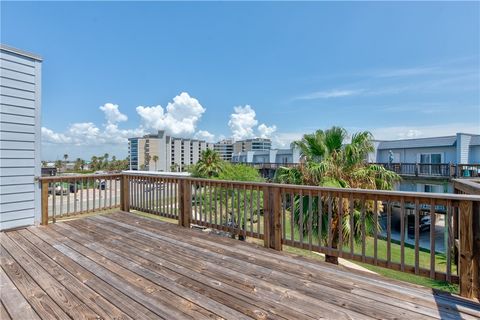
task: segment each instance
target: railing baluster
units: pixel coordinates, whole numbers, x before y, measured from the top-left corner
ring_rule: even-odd
[[[64,195],[63,182],[64,181],[60,180],[60,204],[59,217],[61,218],[63,215],[63,209]]]
[[[260,198],[261,200],[260,193],[260,188],[261,187],[257,186],[257,234],[260,239],[260,234],[262,234],[261,230],[260,215]]]
[[[78,197],[77,199],[78,187],[77,181],[78,180],[74,179],[74,201],[73,205],[74,209],[74,212],[77,213],[77,203]]]
[[[218,200],[218,184],[216,183],[214,183],[214,215],[215,213],[214,220],[215,225],[218,229],[218,212],[217,208]]]
[[[309,248],[310,252],[312,249],[313,233],[312,235],[313,216],[313,208],[312,197],[313,199],[312,193],[313,192],[309,191],[308,196],[309,197],[308,202],[308,240]]]
[[[70,214],[70,201],[71,203],[70,199],[71,197],[70,192],[71,194],[70,189],[70,180],[67,180],[68,189],[67,190],[67,210],[66,215],[69,216]]]
[[[318,222],[317,226],[318,230],[317,232],[319,249],[323,247],[322,243],[323,219],[323,208],[322,193],[320,192],[318,192]]]
[[[337,221],[338,242],[338,248],[336,248],[340,251],[338,253],[338,257],[343,257],[343,206],[343,194],[339,192],[338,197],[338,211],[337,215],[338,223]]]
[[[391,259],[391,211],[392,203],[390,199],[388,199],[387,202],[387,266],[390,267]]]
[[[446,281],[450,283],[451,281],[451,255],[453,244],[453,240],[452,219],[452,203],[449,199],[449,201],[447,201],[446,212],[445,224],[445,228],[447,228],[447,245],[445,249],[446,257]]]
[[[350,233],[349,237],[350,247],[350,258],[353,259],[354,251],[354,235],[355,231],[354,220],[354,203],[353,194],[350,194],[349,199],[349,209],[350,229]]]
[[[332,193],[328,192],[327,196],[328,198],[328,248],[327,252],[331,255],[332,254],[333,244],[333,239],[332,216],[333,212],[332,208],[333,204]]]
[[[282,243],[285,243],[286,237],[286,200],[287,194],[284,192],[281,193],[282,205],[282,221],[283,219],[282,225],[283,223],[282,232]]]
[[[374,243],[374,265],[378,265],[378,198],[376,194],[374,197]]]
[[[53,183],[52,192],[52,206],[53,210],[52,211],[52,220],[54,224],[56,221],[56,185],[57,184]]]
[[[299,202],[299,234],[300,242],[303,249],[303,243],[304,223],[303,204],[303,192],[304,191],[300,190],[299,197],[300,201]]]
[[[96,183],[96,179],[92,179],[93,181],[93,200],[92,211],[95,211],[96,203],[95,204],[96,198],[96,190],[97,188]]]
[[[435,204],[435,200],[431,198],[430,205],[430,278],[435,279],[435,227],[436,223]]]
[[[250,217],[250,237],[253,237],[253,202],[254,194],[253,189],[251,186],[249,190],[250,196],[250,211],[249,209]]]
[[[291,242],[291,246],[294,246],[295,240],[294,236],[295,220],[295,195],[294,193],[290,193],[291,208],[290,223]]]
[[[243,210],[242,223],[243,221],[242,228],[242,234],[245,238],[246,237],[246,233],[247,227],[246,229],[247,211],[247,193],[246,186],[245,184],[243,189],[244,199]]]
[[[109,178],[108,189],[109,187],[109,208],[112,208],[112,178]]]
[[[208,183],[209,197],[209,221],[210,227],[213,223],[212,216],[212,183],[210,182]]]
[[[361,201],[361,228],[362,248],[362,262],[365,262],[366,258],[366,220],[365,222],[366,214],[366,199],[363,195],[360,201]],[[376,230],[376,225],[375,228]]]
[[[400,219],[401,219],[400,223],[401,241],[400,239],[401,247],[401,257],[400,261],[401,265],[401,272],[405,271],[405,216],[405,203],[404,198],[401,198],[401,206]]]
[[[419,275],[419,227],[420,229],[419,222],[420,210],[418,197],[417,199],[415,199],[415,249],[415,274]]]

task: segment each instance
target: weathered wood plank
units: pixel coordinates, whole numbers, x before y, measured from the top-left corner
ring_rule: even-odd
[[[6,309],[2,301],[0,301],[0,319],[5,320],[11,320],[11,318]]]
[[[205,241],[205,245],[210,248],[217,246],[222,246],[225,250],[226,254],[230,253],[237,255],[244,253],[246,256],[244,259],[256,264],[255,259],[265,259],[265,263],[270,263],[270,267],[274,268],[279,265],[283,267],[290,265],[293,269],[301,270],[301,274],[305,277],[310,275],[315,270],[319,270],[325,279],[339,279],[337,285],[341,285],[341,283],[350,283],[354,280],[357,281],[356,286],[366,286],[367,290],[372,290],[378,294],[379,299],[383,299],[384,294],[399,299],[404,297],[407,302],[414,303],[417,301],[426,306],[436,309],[459,309],[463,312],[473,311],[469,308],[469,304],[466,300],[462,300],[450,295],[440,295],[432,296],[430,291],[425,288],[409,284],[407,286],[402,282],[389,279],[381,279],[377,276],[361,273],[361,276],[355,270],[341,271],[336,267],[323,264],[312,264],[301,257],[295,256],[293,259],[286,254],[280,255],[272,253],[262,247],[254,246],[240,242],[235,242],[233,251],[231,240],[195,233],[194,237],[196,242],[201,241]],[[175,231],[167,231],[173,228],[168,224],[156,221],[150,223],[151,219],[122,214],[112,214],[108,218],[114,219],[118,219],[143,228],[153,228],[158,231],[160,229],[169,232],[169,236],[175,238]],[[189,242],[192,238],[182,233],[181,240]],[[478,310],[471,313],[476,316],[480,316],[480,312]],[[107,217],[94,219],[108,219]],[[219,243],[226,243],[225,247]],[[205,239],[211,239],[206,242]],[[145,223],[141,222],[145,219]],[[313,280],[317,279],[315,276]]]
[[[234,270],[245,275],[250,275],[258,278],[252,281],[258,287],[262,280],[271,280],[266,283],[262,283],[267,287],[273,287],[269,284],[278,284],[302,295],[302,301],[307,300],[308,302],[308,297],[315,297],[322,300],[324,304],[329,302],[343,306],[346,310],[349,304],[355,305],[349,310],[363,310],[365,312],[380,312],[383,308],[382,303],[377,303],[374,301],[363,301],[363,305],[357,302],[361,298],[352,296],[348,298],[348,293],[341,293],[327,287],[320,288],[317,284],[309,282],[306,290],[305,287],[299,288],[295,285],[296,281],[290,275],[286,274],[278,273],[269,269],[264,269],[259,266],[252,268],[250,263],[244,263],[240,260],[223,257],[220,259],[216,260],[214,255],[208,254],[207,249],[203,249],[197,248],[196,250],[205,254],[206,256],[199,256],[192,252],[190,256],[180,246],[189,247],[185,244],[175,243],[170,244],[176,247],[175,251],[187,255],[186,259],[204,259],[209,268],[217,269],[217,266],[223,266],[225,270],[218,269],[218,272],[225,272],[228,274]],[[376,317],[386,318],[394,317],[394,314],[408,314],[408,311],[393,307],[389,307],[390,313],[384,313]],[[151,234],[152,237],[172,241],[161,236],[162,235]],[[156,242],[156,250],[162,250],[161,244]],[[370,307],[365,309],[366,305],[375,305],[375,311]],[[417,318],[422,318],[421,314],[415,314]],[[231,277],[236,276],[241,277],[241,275],[236,273]],[[261,269],[265,270],[262,277]],[[189,249],[195,251],[194,246]],[[355,302],[348,302],[356,298]],[[141,236],[136,233],[135,237]],[[155,241],[151,238],[150,241]],[[166,255],[166,252],[161,253]]]
[[[28,233],[21,233],[30,241],[37,246],[37,248],[52,259],[62,265],[62,267],[73,275],[84,284],[102,296],[114,305],[127,314],[132,318],[145,320],[152,319],[161,319],[159,316],[152,312],[141,304],[124,294],[123,290],[118,290],[89,271],[76,263],[65,255],[52,247],[57,242],[44,233],[41,229],[32,227],[28,229]],[[44,242],[49,244],[49,246],[42,245]]]
[[[2,267],[5,272],[35,311],[41,318],[50,319],[50,318],[63,319],[71,319],[70,316],[65,313],[38,285],[12,257],[3,246],[3,243],[0,255],[0,259]]]
[[[22,294],[17,287],[9,278],[6,274],[2,267],[0,270],[0,293],[1,302],[10,316],[14,319],[30,319],[35,320],[40,318],[29,303]],[[3,314],[1,319],[3,320]]]

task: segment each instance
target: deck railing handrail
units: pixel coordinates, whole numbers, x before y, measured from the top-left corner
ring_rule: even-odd
[[[208,179],[162,174],[122,172],[113,174],[95,174],[68,176],[44,177],[39,179],[42,187],[42,223],[55,222],[56,218],[80,213],[107,210],[115,208],[125,211],[137,210],[177,220],[180,226],[187,227],[194,224],[225,231],[240,237],[252,237],[262,239],[266,247],[281,250],[284,244],[321,253],[331,256],[349,259],[459,284],[461,296],[478,297],[480,290],[478,283],[478,261],[480,254],[477,241],[480,233],[480,195],[430,193],[338,188],[258,182],[235,181]],[[441,255],[437,257],[439,244],[436,239],[436,221],[444,216],[444,248]],[[429,244],[420,250],[420,228],[425,225],[422,217],[429,217]],[[359,239],[355,240],[343,231],[346,226],[351,230],[357,230]],[[379,228],[366,229],[366,218]],[[394,231],[394,219],[398,219],[399,231]],[[399,251],[400,257],[391,254],[395,247]],[[410,226],[414,235],[413,240],[409,240]],[[456,271],[453,262],[459,260]],[[342,228],[338,229],[335,225],[341,224]],[[70,189],[66,194],[65,185]]]

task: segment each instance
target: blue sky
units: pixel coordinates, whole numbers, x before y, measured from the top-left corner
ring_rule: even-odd
[[[42,92],[43,158],[55,160],[67,152],[71,158],[107,152],[122,157],[127,153],[126,137],[162,129],[180,136],[193,136],[213,140],[233,136],[237,138],[256,136],[270,137],[279,148],[307,132],[336,125],[345,126],[349,131],[370,130],[378,140],[445,135],[461,132],[480,133],[480,2],[458,3],[432,2],[423,3],[351,2],[249,3],[73,2],[30,3],[26,2],[1,2],[1,43],[37,53],[44,58]]]

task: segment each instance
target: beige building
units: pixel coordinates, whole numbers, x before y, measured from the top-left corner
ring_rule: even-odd
[[[207,149],[213,149],[213,144],[207,142],[202,140],[172,137],[167,134],[162,130],[155,134],[146,135],[143,137],[129,139],[129,146],[130,170],[163,171],[161,172],[184,171],[188,165],[196,164],[200,157],[201,152]]]
[[[226,161],[230,161],[232,160],[233,148],[233,141],[230,139],[224,139],[214,144],[214,150],[219,153],[219,154],[221,158],[222,159]]]
[[[254,139],[250,139],[235,141],[233,144],[233,154],[237,154],[242,152],[257,151],[263,150],[261,151],[270,150],[271,148],[271,141],[270,139],[258,138],[252,138]]]

